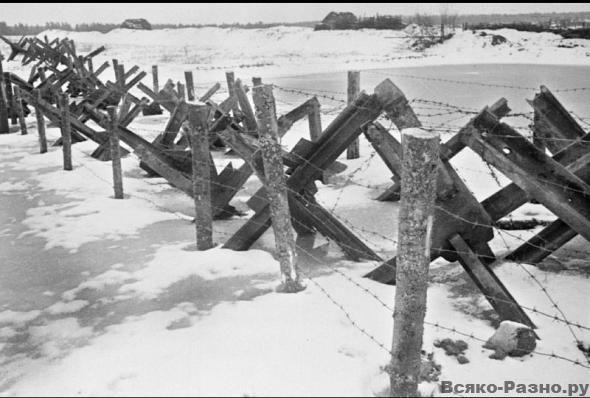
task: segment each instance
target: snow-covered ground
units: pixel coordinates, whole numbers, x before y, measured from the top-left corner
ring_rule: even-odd
[[[34,118],[28,118],[29,135],[0,135],[0,255],[0,394],[5,395],[329,395],[384,395],[388,385],[387,365],[392,331],[393,288],[362,278],[376,263],[351,263],[333,244],[309,254],[299,253],[306,290],[292,296],[273,292],[279,281],[279,266],[272,256],[274,241],[270,230],[248,252],[234,252],[217,247],[204,253],[194,250],[193,201],[160,178],[146,178],[133,154],[123,160],[125,200],[113,199],[110,164],[89,157],[96,145],[90,141],[74,145],[74,171],[62,171],[61,148],[50,147],[49,153],[39,155]],[[208,28],[145,32],[117,30],[107,34],[71,33],[80,52],[107,45],[101,59],[117,58],[126,65],[136,64],[148,71],[152,64],[159,64],[161,78],[181,79],[183,71],[200,66],[207,69],[197,73],[197,85],[219,80],[227,68],[242,76],[273,77],[359,68],[462,63],[493,63],[588,64],[588,41],[567,41],[580,47],[557,47],[563,41],[555,35],[499,31],[509,42],[492,48],[489,37],[460,31],[452,39],[421,54],[408,50],[408,39],[390,39],[399,32],[317,32],[304,28],[245,30]],[[493,334],[494,312],[458,265],[438,260],[432,265],[424,348],[441,367],[440,379],[461,383],[503,383],[504,379],[522,383],[586,383],[590,370],[549,354],[589,364],[574,342],[576,338],[590,346],[590,331],[548,318],[544,313],[589,326],[587,242],[578,237],[540,267],[503,262],[494,271],[523,306],[539,329],[538,353],[519,359],[490,360],[482,342]],[[357,235],[386,258],[395,253],[398,204],[377,202],[372,199],[390,184],[390,173],[364,140],[360,140],[362,159],[346,161],[347,170],[327,185],[319,184],[318,201],[336,213]],[[480,200],[499,188],[484,165],[467,152],[452,162]],[[491,247],[500,255],[539,230],[496,232]],[[466,339],[468,364],[462,365],[432,343],[443,338]],[[131,129],[151,139],[165,126],[167,115],[136,119]],[[215,222],[215,241],[221,244],[246,220],[248,216]],[[241,210],[259,184],[254,176],[232,202]],[[521,217],[553,218],[542,206],[529,204],[518,212]],[[305,120],[295,125],[282,144],[288,147],[307,134]],[[232,159],[220,153],[213,154],[219,170]],[[4,69],[27,75],[28,71],[12,61]],[[436,383],[423,383],[422,392],[437,394]],[[60,133],[53,126],[47,132],[51,143]],[[325,126],[336,114],[332,110],[321,117]],[[293,104],[278,102],[280,114]],[[51,38],[64,32],[45,32]],[[549,296],[564,313],[558,313]]]
[[[126,65],[137,65],[149,72],[152,65],[159,65],[161,75],[180,81],[184,70],[198,68],[196,84],[218,81],[220,70],[243,70],[249,74],[268,77],[374,68],[429,65],[476,63],[522,63],[587,65],[590,57],[590,45],[587,40],[575,39],[564,39],[559,35],[548,33],[519,32],[511,29],[488,31],[486,36],[481,36],[479,32],[456,30],[454,36],[443,44],[431,47],[422,52],[411,49],[411,44],[415,42],[415,36],[424,32],[411,26],[402,31],[374,30],[367,29],[356,31],[315,31],[311,28],[299,27],[276,27],[265,29],[195,28],[137,31],[125,29],[116,29],[106,34],[95,32],[69,32],[52,30],[41,33],[39,37],[68,37],[76,42],[78,51],[90,51],[103,44],[108,50],[96,58],[96,64],[116,58]],[[493,34],[504,36],[508,42],[494,46],[491,44]]]

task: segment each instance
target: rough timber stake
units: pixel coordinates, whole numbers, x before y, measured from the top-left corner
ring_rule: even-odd
[[[94,68],[92,58],[88,58],[86,61],[87,63],[87,67],[88,71],[92,74],[94,74]]]
[[[227,81],[229,97],[232,98],[236,98],[235,87],[235,76],[233,71],[228,71],[230,72],[226,72],[226,81]],[[232,108],[232,110],[235,117],[238,113],[239,109],[238,104],[236,99]]]
[[[320,104],[317,99],[312,102],[310,111],[308,115],[308,122],[310,133],[310,138],[312,142],[317,142],[321,134],[322,130],[321,117]]]
[[[191,105],[189,107],[188,118],[190,126],[190,137],[192,156],[193,186],[193,192],[196,214],[195,218],[197,249],[201,251],[209,249],[213,247],[212,231],[212,223],[211,188],[210,184],[211,176],[211,170],[209,148],[209,134],[208,130],[209,110],[208,106],[199,106]]]
[[[348,78],[347,103],[348,105],[352,104],[360,92],[360,71],[348,71]],[[359,144],[359,139],[357,138],[353,142],[347,149],[347,159],[356,159],[360,157]]]
[[[179,80],[177,83],[177,88],[178,98],[181,100],[185,100],[185,86]]]
[[[21,135],[27,135],[27,129],[25,117],[24,112],[23,102],[22,100],[20,88],[16,85],[14,88],[14,93],[15,97],[14,101],[16,108],[15,110],[18,114],[19,123],[20,125]]]
[[[295,242],[289,209],[286,181],[282,159],[282,151],[279,142],[278,128],[274,98],[272,92],[272,85],[260,85],[253,88],[253,96],[259,129],[259,140],[262,156],[265,176],[263,181],[266,188],[271,211],[272,223],[282,276],[282,283],[277,290],[288,293],[300,292],[304,288],[299,279],[299,272],[297,264]]]
[[[71,137],[71,125],[69,120],[70,116],[68,100],[67,94],[63,93],[59,95],[60,117],[60,123],[62,140],[63,158],[64,166],[64,170],[73,170],[72,161],[72,157],[71,146],[72,142]]]
[[[121,163],[120,146],[117,126],[118,124],[118,119],[116,110],[116,106],[108,106],[107,108],[109,119],[109,135],[111,159],[112,161],[113,179],[114,195],[115,199],[123,199],[124,197],[122,175]]]
[[[391,390],[390,396],[400,397],[417,396],[417,386],[419,382],[423,336],[423,323],[426,310],[426,300],[428,280],[428,269],[430,261],[430,236],[433,223],[440,140],[439,135],[416,128],[402,130],[402,142],[403,152],[401,186],[401,200],[399,217],[398,248],[392,353],[390,382]]]
[[[216,82],[204,95],[199,98],[200,103],[201,102],[204,102],[211,98],[215,93],[221,87],[220,83]]]
[[[38,104],[41,99],[41,94],[39,90],[35,89],[32,93],[35,99],[35,111],[40,147],[40,153],[47,153],[47,142],[45,130],[45,122],[43,112]]]
[[[9,73],[4,73],[5,86],[6,90],[7,101],[8,107],[9,105],[10,113],[9,111],[11,121],[11,125],[15,125],[18,123],[17,114],[15,111],[15,102],[13,94],[13,89],[12,84],[11,77]]]
[[[9,134],[8,111],[8,106],[6,88],[4,81],[4,74],[2,65],[2,61],[4,58],[0,53],[0,134]]]
[[[184,73],[185,77],[188,101],[194,101],[195,99],[195,92],[193,76],[192,71],[185,71]]]
[[[157,65],[153,65],[152,68],[152,72],[153,88],[153,92],[155,93],[159,93],[160,89],[159,91],[158,72],[158,67]]]

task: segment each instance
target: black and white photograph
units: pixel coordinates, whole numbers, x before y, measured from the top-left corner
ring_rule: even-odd
[[[2,3],[0,9],[0,397],[61,396],[410,397],[590,397],[590,3],[92,3]]]

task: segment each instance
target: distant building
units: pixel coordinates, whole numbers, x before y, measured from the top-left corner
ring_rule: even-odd
[[[142,30],[152,30],[151,24],[145,19],[141,18],[137,19],[128,19],[124,21],[121,25],[121,28],[131,29]]]
[[[320,24],[316,25],[315,30],[322,30],[345,29],[355,29],[358,21],[357,17],[353,13],[349,12],[330,12],[323,20]]]

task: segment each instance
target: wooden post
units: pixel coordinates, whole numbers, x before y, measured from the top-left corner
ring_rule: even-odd
[[[27,135],[27,129],[22,99],[20,89],[17,85],[14,88],[14,97],[15,95],[14,101],[16,109],[15,109],[18,114],[19,123],[20,125],[21,135]]]
[[[179,80],[177,83],[177,87],[178,97],[179,99],[184,100],[185,98],[185,87]]]
[[[114,195],[115,199],[124,199],[121,162],[120,147],[117,125],[118,125],[118,120],[116,106],[108,106],[107,110],[109,118],[109,135],[111,159],[112,161],[113,179]]]
[[[90,74],[94,74],[94,70],[92,58],[89,58],[86,60],[87,64],[87,68],[90,73]]]
[[[259,85],[253,88],[253,96],[259,129],[259,141],[262,155],[264,170],[264,177],[263,182],[266,188],[268,199],[270,206],[273,228],[282,277],[282,283],[278,290],[287,293],[293,293],[305,289],[300,281],[299,272],[297,263],[295,242],[289,209],[286,181],[282,158],[282,151],[279,141],[275,103],[271,85]]]
[[[116,83],[119,87],[120,90],[124,90],[125,84],[125,79],[124,75],[125,75],[124,69],[124,65],[122,64],[118,64],[115,69]]]
[[[418,396],[417,387],[419,381],[423,335],[423,323],[425,315],[428,280],[428,271],[430,260],[430,241],[434,215],[434,203],[436,195],[436,185],[438,168],[440,139],[438,134],[415,128],[402,130],[402,145],[403,149],[402,168],[401,200],[399,218],[397,263],[393,337],[390,380],[391,386],[390,396],[403,397]]]
[[[213,248],[212,227],[211,184],[211,169],[209,151],[209,133],[208,129],[209,109],[207,106],[200,106],[190,105],[189,110],[188,117],[190,128],[189,132],[190,138],[192,157],[193,185],[193,192],[196,214],[195,220],[197,249],[201,251]]]
[[[360,71],[348,71],[348,80],[347,101],[348,105],[352,104],[360,92]],[[356,159],[360,157],[359,143],[359,139],[357,138],[353,142],[347,149],[347,159]]]
[[[8,106],[6,88],[4,80],[4,74],[3,70],[2,61],[4,58],[0,53],[0,134],[5,134],[9,133],[8,112]]]
[[[9,73],[4,73],[5,86],[6,88],[7,102],[10,112],[9,111],[11,121],[11,125],[17,125],[18,121],[13,91],[12,85],[11,78]]]
[[[131,95],[127,92],[125,92],[121,98],[119,102],[118,121],[123,120],[127,115],[130,109],[131,105],[131,101],[130,97]]]
[[[39,67],[38,70],[39,77],[42,83],[43,83],[46,81],[47,81],[46,71],[46,67]]]
[[[310,111],[308,114],[308,121],[310,133],[310,138],[312,142],[316,142],[321,135],[322,130],[321,117],[320,104],[316,97],[314,97],[315,101],[312,102],[310,106]]]
[[[153,92],[155,93],[159,93],[160,89],[159,91],[158,72],[158,67],[157,65],[153,65],[152,68],[152,72],[153,88]]]
[[[220,83],[216,82],[203,96],[202,95],[199,99],[200,102],[204,102],[211,98],[215,93],[221,87]]]
[[[236,100],[232,106],[232,110],[234,114],[234,116],[238,114],[239,109],[237,100],[235,90],[235,79],[234,72],[230,71],[231,72],[226,72],[226,81],[227,81],[229,97],[232,98],[236,98]]]
[[[257,125],[254,113],[243,86],[240,79],[237,79],[234,85],[234,92],[237,97],[240,108],[244,116],[244,123],[247,129],[247,132],[256,136],[257,134]]]
[[[47,153],[47,142],[45,130],[45,122],[44,118],[43,113],[39,105],[39,101],[41,100],[41,92],[37,89],[33,89],[33,95],[35,99],[35,110],[39,140],[40,144],[40,153]]]
[[[115,82],[118,82],[119,70],[119,64],[117,59],[112,59],[112,63],[114,76]]]
[[[187,94],[188,101],[194,101],[195,99],[195,92],[193,76],[192,71],[186,71],[184,72],[185,76],[185,80],[186,84]]]
[[[64,166],[64,170],[73,170],[72,162],[71,143],[72,145],[71,136],[71,125],[69,120],[70,116],[69,111],[69,107],[67,94],[63,93],[58,96],[59,100],[60,112],[60,123],[62,140],[63,158]]]
[[[259,77],[253,77],[252,80],[253,86],[257,86],[262,84],[262,79]]]

